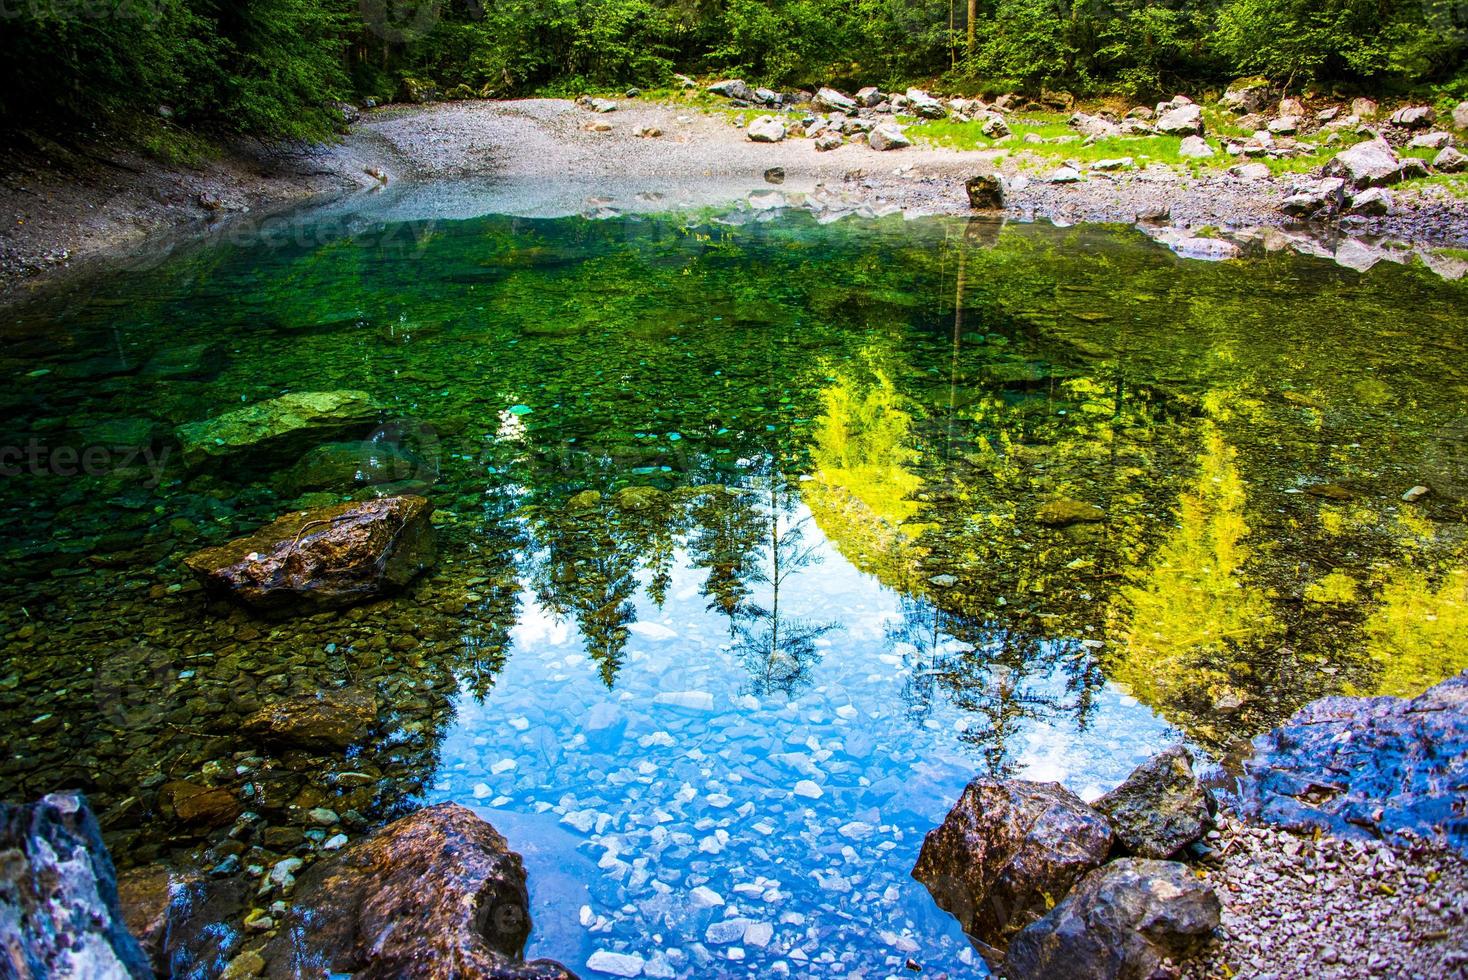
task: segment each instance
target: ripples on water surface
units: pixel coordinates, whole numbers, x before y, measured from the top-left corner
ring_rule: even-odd
[[[1297,256],[1208,265],[1179,259],[1132,230],[889,219],[839,221],[743,212],[602,220],[487,218],[398,223],[305,216],[284,235],[197,248],[4,314],[6,473],[1,485],[3,796],[77,785],[93,796],[119,863],[217,861],[220,839],[159,816],[159,786],[172,778],[227,785],[274,825],[300,825],[313,805],[376,822],[430,801],[473,805],[527,855],[537,928],[531,950],[580,968],[597,948],[640,953],[654,974],[787,970],[822,975],[901,973],[909,956],[933,972],[970,961],[961,933],[907,874],[921,841],[976,771],[1059,781],[1090,798],[1178,738],[1221,756],[1306,701],[1333,691],[1411,693],[1465,665],[1466,286],[1386,263],[1365,275]],[[179,565],[183,555],[250,530],[287,510],[376,492],[425,491],[437,508],[441,563],[402,597],[346,612],[268,623],[204,600]],[[384,406],[379,436],[295,466],[239,457],[220,471],[190,474],[171,443],[173,428],[285,392],[365,390]],[[240,718],[273,698],[349,683],[374,687],[388,710],[350,759],[267,753],[235,734]],[[31,473],[30,453],[101,446],[89,476],[65,476],[64,454]],[[1055,502],[1099,506],[1105,519],[1056,525]],[[242,855],[266,867],[290,847]],[[1413,505],[1399,498],[1418,483],[1432,491]]]

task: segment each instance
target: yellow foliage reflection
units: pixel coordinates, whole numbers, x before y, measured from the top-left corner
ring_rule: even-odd
[[[1380,594],[1381,606],[1368,618],[1364,630],[1370,657],[1382,668],[1372,693],[1413,697],[1442,680],[1468,667],[1468,567],[1451,568],[1436,585],[1430,576],[1414,569],[1398,571],[1384,583]]]
[[[821,393],[824,411],[816,421],[810,450],[815,472],[802,495],[822,529],[850,561],[896,587],[905,583],[916,563],[915,540],[924,528],[913,521],[922,506],[915,498],[924,481],[908,468],[919,455],[913,444],[913,419],[887,373],[874,367],[865,382],[843,373]]]
[[[1237,686],[1248,669],[1249,658],[1240,654],[1278,641],[1284,630],[1272,611],[1268,592],[1247,582],[1241,571],[1249,555],[1244,507],[1247,498],[1234,452],[1212,422],[1206,423],[1194,486],[1180,497],[1176,528],[1159,549],[1151,566],[1122,591],[1115,611],[1122,652],[1113,678],[1129,687],[1133,694],[1178,722],[1210,711],[1238,696]]]

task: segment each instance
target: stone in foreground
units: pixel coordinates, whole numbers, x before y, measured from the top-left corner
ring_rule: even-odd
[[[1008,980],[1137,980],[1176,974],[1164,972],[1163,959],[1178,963],[1203,949],[1220,922],[1221,905],[1212,888],[1181,863],[1126,857],[1088,874],[1061,903],[1013,939],[1003,967]]]
[[[184,561],[208,589],[262,612],[287,612],[348,606],[401,588],[433,563],[435,554],[430,503],[423,497],[406,495],[290,513],[250,535],[194,554]]]
[[[970,208],[976,210],[1003,210],[1005,206],[1005,187],[1003,179],[996,174],[980,174],[969,178],[966,182],[965,186]]]
[[[364,435],[377,422],[379,410],[368,394],[360,391],[296,392],[260,402],[208,419],[179,426],[176,431],[184,460],[190,467],[243,456],[252,468],[263,469],[289,464],[310,448],[328,442]]]
[[[0,961],[3,975],[27,978],[84,977],[90,980],[150,979],[154,973],[143,950],[125,926],[120,908],[114,867],[101,838],[100,827],[80,794],[51,794],[30,805],[0,804]]]
[[[344,749],[360,739],[377,719],[377,701],[371,692],[360,688],[346,688],[291,697],[267,706],[245,719],[241,727],[245,733],[277,744],[314,749]]]
[[[1106,820],[1058,783],[1040,783],[1017,780],[1000,781],[981,777],[973,780],[940,826],[928,834],[911,875],[926,886],[939,906],[956,916],[967,933],[990,946],[1001,948],[1013,934],[1047,911],[1048,902],[1065,894],[1076,880],[1105,861],[1114,839]]]
[[[297,879],[294,903],[277,935],[264,947],[265,975],[273,980],[330,973],[429,980],[466,977],[506,980],[525,978],[571,978],[572,974],[554,961],[521,962],[521,954],[531,926],[525,872],[520,858],[492,826],[457,804],[439,804],[396,821],[312,866]]]
[[[1242,815],[1298,831],[1320,830],[1345,837],[1392,838],[1413,834],[1468,856],[1468,696],[1468,672],[1464,672],[1411,699],[1392,697],[1328,697],[1308,704],[1283,725],[1254,739],[1254,758],[1245,762],[1245,776],[1240,789]]]
[[[1211,794],[1194,775],[1191,754],[1184,746],[1173,746],[1137,767],[1122,784],[1093,803],[1092,807],[1108,819],[1117,840],[1126,851],[1139,857],[1162,859],[1170,858],[1192,843],[1201,840],[1211,826],[1216,804]]]

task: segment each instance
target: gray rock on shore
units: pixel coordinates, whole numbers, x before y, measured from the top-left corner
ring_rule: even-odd
[[[1221,98],[1221,105],[1225,108],[1241,114],[1259,112],[1269,103],[1270,85],[1268,79],[1253,77],[1238,80],[1230,84]]]
[[[851,98],[836,90],[828,87],[821,87],[816,94],[814,100],[817,106],[828,111],[836,111],[849,113],[857,111],[858,106],[857,102]]]
[[[1189,103],[1174,106],[1163,111],[1159,105],[1159,117],[1155,125],[1157,131],[1165,134],[1182,136],[1191,135],[1202,135],[1204,128],[1201,111],[1197,105]]]
[[[1451,146],[1446,146],[1434,158],[1432,162],[1433,169],[1442,173],[1458,173],[1468,170],[1468,155]]]
[[[1342,151],[1326,164],[1324,172],[1327,176],[1342,178],[1351,188],[1362,189],[1372,186],[1383,186],[1400,181],[1403,177],[1403,162],[1392,147],[1383,139],[1377,138],[1364,141]]]
[[[727,79],[710,84],[706,90],[712,94],[735,100],[746,101],[753,101],[754,93],[750,86],[741,79]]]
[[[746,131],[747,138],[753,142],[772,143],[783,141],[787,134],[786,127],[780,119],[770,116],[761,116],[749,124]]]
[[[1435,111],[1429,106],[1409,106],[1398,110],[1389,117],[1389,123],[1394,126],[1407,129],[1422,129],[1431,126],[1436,117]]]
[[[911,141],[896,124],[884,123],[873,128],[868,135],[868,143],[873,150],[884,151],[903,148],[911,146]]]

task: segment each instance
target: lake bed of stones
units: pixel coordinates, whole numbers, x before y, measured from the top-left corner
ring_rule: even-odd
[[[370,206],[275,242],[217,242],[10,311],[4,326],[6,457],[0,711],[11,734],[0,769],[0,797],[20,802],[61,788],[85,791],[124,879],[164,866],[187,875],[227,924],[178,954],[221,967],[278,932],[298,875],[385,822],[436,803],[458,803],[490,821],[524,858],[532,923],[526,951],[588,975],[892,975],[983,970],[959,923],[911,874],[924,841],[975,776],[1054,781],[1092,802],[1166,747],[1183,743],[1222,784],[1251,740],[1324,694],[1415,694],[1459,670],[1465,610],[1464,286],[1415,267],[1383,265],[1363,273],[1292,254],[1209,264],[1181,258],[1132,230],[891,217],[823,223],[803,213],[726,221],[717,210],[599,220],[485,217],[410,226],[376,219]]]

